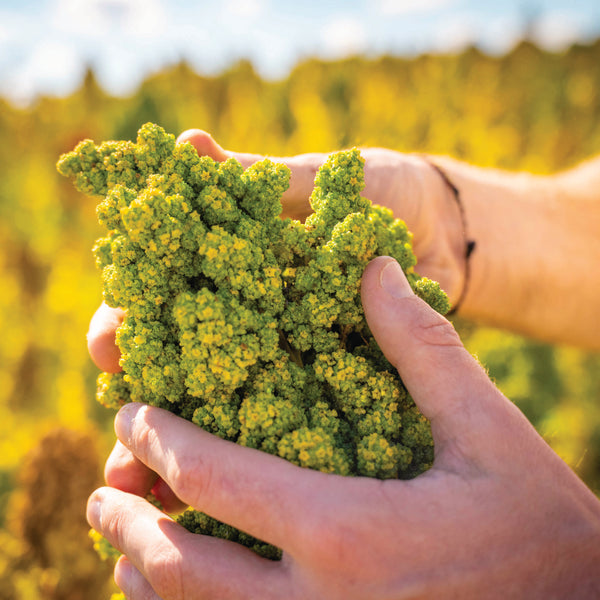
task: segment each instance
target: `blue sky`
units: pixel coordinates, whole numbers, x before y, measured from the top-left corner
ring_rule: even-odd
[[[600,0],[307,0],[217,0],[0,0],[0,94],[18,103],[26,103],[40,93],[63,95],[77,87],[86,66],[93,65],[103,86],[116,95],[130,93],[148,73],[185,58],[202,74],[216,74],[239,58],[250,58],[262,76],[274,79],[283,77],[299,60],[311,56],[333,59],[357,53],[373,57],[381,54],[414,55],[419,53],[456,51],[473,42],[489,53],[504,53],[526,34],[544,47],[558,51],[575,41],[588,42],[600,36]]]

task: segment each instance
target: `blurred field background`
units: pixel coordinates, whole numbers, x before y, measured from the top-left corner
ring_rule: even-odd
[[[275,82],[260,78],[249,62],[240,61],[214,77],[200,76],[185,61],[149,76],[135,92],[125,97],[108,96],[89,69],[79,89],[65,98],[41,98],[25,109],[0,98],[0,600],[85,599],[107,598],[112,587],[110,568],[95,558],[83,516],[86,497],[100,480],[101,467],[112,443],[112,415],[94,402],[96,369],[87,356],[85,335],[90,318],[101,299],[100,279],[90,249],[100,231],[95,221],[94,202],[77,193],[55,170],[56,158],[82,140],[132,139],[141,123],[152,120],[175,134],[192,126],[208,130],[226,148],[277,155],[334,150],[354,145],[379,145],[403,151],[447,154],[481,165],[549,174],[600,152],[600,41],[575,45],[559,53],[548,52],[525,40],[503,56],[490,57],[471,47],[455,54],[376,59],[356,58],[332,61],[308,60],[297,65],[288,76]],[[571,348],[550,346],[507,333],[457,321],[460,333],[505,393],[520,406],[538,430],[596,493],[600,492],[600,357]]]

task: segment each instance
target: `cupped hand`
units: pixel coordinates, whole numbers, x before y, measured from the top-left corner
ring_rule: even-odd
[[[464,286],[465,266],[465,242],[459,208],[448,187],[437,172],[423,158],[380,148],[361,149],[365,162],[365,189],[363,194],[373,202],[391,209],[396,217],[404,220],[413,235],[413,247],[418,260],[416,272],[439,282],[452,301],[456,301]],[[272,158],[288,165],[291,171],[290,187],[283,195],[283,216],[304,220],[311,212],[309,201],[316,172],[329,155],[322,153],[313,153],[284,158]],[[123,321],[123,311],[102,304],[92,319],[88,335],[88,350],[95,364],[103,371],[116,372],[120,370],[119,361],[120,353],[114,342],[116,329]],[[201,156],[208,156],[220,162],[233,156],[246,168],[264,157],[260,155],[226,151],[206,131],[191,129],[178,136],[178,143],[190,142]]]
[[[365,185],[363,195],[374,203],[391,209],[396,217],[404,220],[414,236],[413,247],[418,260],[417,271],[422,275],[438,281],[453,301],[457,299],[464,283],[465,239],[460,211],[453,194],[438,172],[422,157],[381,148],[362,148],[361,153],[364,159]],[[328,153],[310,153],[289,157],[270,157],[275,161],[285,163],[291,170],[290,186],[283,196],[283,216],[304,220],[311,212],[309,201],[316,173],[327,157]],[[205,131],[193,129],[184,132],[178,137],[179,142],[190,142],[197,150],[200,155],[208,155],[220,162],[231,157],[238,159],[245,168],[265,157],[261,155],[226,151]]]
[[[95,491],[88,504],[88,521],[125,555],[116,565],[115,579],[130,600],[241,599],[328,600],[430,598],[513,598],[596,598],[600,590],[600,502],[541,439],[519,410],[496,389],[481,367],[463,347],[451,324],[414,295],[396,262],[388,257],[376,258],[365,270],[362,287],[363,303],[369,326],[388,359],[397,369],[422,412],[430,419],[435,443],[435,460],[432,469],[412,481],[341,477],[299,468],[281,459],[219,439],[164,410],[139,404],[125,405],[116,417],[116,430],[120,442],[107,468],[108,481],[129,481],[126,491],[107,487]],[[169,517],[141,498],[155,483],[155,472],[182,502],[283,549],[283,560],[274,563],[230,542],[188,533]]]

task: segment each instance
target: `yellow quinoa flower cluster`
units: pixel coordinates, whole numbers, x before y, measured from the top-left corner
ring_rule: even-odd
[[[163,407],[223,438],[280,456],[300,466],[332,473],[389,478],[412,478],[430,466],[434,450],[428,423],[417,410],[394,369],[388,364],[367,327],[360,299],[360,280],[366,264],[380,254],[398,259],[415,291],[441,313],[448,310],[448,300],[436,283],[416,275],[410,235],[404,223],[360,195],[364,185],[363,160],[357,149],[332,154],[317,173],[311,204],[314,211],[305,223],[281,217],[281,198],[289,183],[289,168],[265,159],[244,170],[234,158],[221,163],[199,155],[189,143],[179,144],[159,126],[147,124],[140,129],[137,142],[83,142],[59,160],[58,171],[72,178],[80,191],[101,198],[96,213],[107,234],[93,248],[103,277],[105,302],[124,309],[127,315],[117,334],[123,372],[99,376],[98,399],[114,409],[131,400]],[[188,529],[236,540],[270,557],[278,551],[192,510],[179,519]]]

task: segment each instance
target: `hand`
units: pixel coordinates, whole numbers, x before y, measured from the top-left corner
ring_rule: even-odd
[[[417,271],[422,275],[437,281],[449,295],[451,302],[456,301],[464,286],[465,264],[465,242],[459,210],[446,185],[432,167],[420,158],[380,148],[361,149],[365,162],[365,196],[374,203],[390,208],[396,216],[403,219],[414,236],[413,248],[418,260]],[[311,212],[309,201],[316,173],[328,154],[315,153],[286,158],[273,158],[273,160],[287,164],[291,170],[290,186],[283,196],[283,216],[304,220]],[[92,319],[88,336],[88,350],[95,364],[105,372],[118,372],[120,353],[114,342],[116,328],[121,324],[124,314],[120,309],[113,309],[103,303]],[[190,142],[201,156],[208,156],[220,162],[234,156],[246,168],[264,157],[259,155],[230,152],[223,149],[207,132],[194,129],[183,132],[176,141],[181,143]]]
[[[460,211],[447,185],[433,167],[420,157],[381,148],[362,148],[361,153],[365,161],[365,189],[362,194],[375,204],[390,208],[396,217],[403,219],[414,236],[413,248],[418,260],[417,272],[438,282],[449,295],[451,300],[456,300],[462,289],[464,282],[465,241]],[[288,165],[291,170],[290,186],[283,196],[283,216],[304,220],[311,212],[309,201],[316,173],[327,157],[327,153],[312,153],[288,157],[272,157],[272,160]],[[190,142],[197,150],[200,155],[208,155],[219,162],[233,156],[246,168],[264,157],[260,155],[226,151],[206,132],[196,129],[183,132],[177,142]]]
[[[396,261],[381,256],[366,267],[361,292],[369,326],[390,362],[397,368],[419,408],[431,420],[436,452],[433,468],[412,481],[346,478],[299,468],[279,458],[221,440],[167,412],[139,404],[127,404],[116,417],[116,431],[120,442],[106,469],[108,483],[129,480],[128,492],[102,487],[91,496],[88,507],[89,523],[126,555],[116,564],[115,579],[130,600],[229,599],[351,600],[355,599],[448,598],[474,599],[501,598],[596,598],[600,592],[600,503],[538,435],[519,410],[494,387],[479,364],[466,352],[450,323],[413,295]],[[227,541],[190,534],[142,498],[158,473],[177,499],[283,549],[283,561],[273,563]]]

